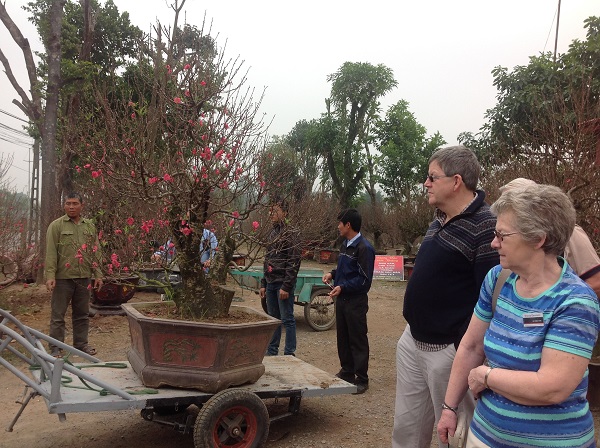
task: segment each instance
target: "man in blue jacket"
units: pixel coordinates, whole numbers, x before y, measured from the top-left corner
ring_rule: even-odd
[[[334,285],[329,295],[336,298],[336,319],[338,355],[340,360],[341,369],[336,376],[357,386],[357,394],[362,394],[367,390],[369,381],[368,374],[369,346],[367,332],[368,292],[371,286],[374,268],[375,252],[371,244],[360,233],[362,219],[357,209],[346,209],[338,215],[338,229],[341,237],[346,238],[340,249],[337,268],[323,276],[323,282],[327,284],[334,278]]]

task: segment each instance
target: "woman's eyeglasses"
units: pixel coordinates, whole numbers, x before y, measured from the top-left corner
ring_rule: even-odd
[[[494,231],[495,237],[501,242],[503,242],[503,240],[505,237],[513,235],[519,233],[517,232],[513,232],[503,233],[499,231],[495,230]]]

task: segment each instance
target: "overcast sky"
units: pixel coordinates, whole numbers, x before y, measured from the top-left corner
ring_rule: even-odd
[[[383,110],[402,99],[407,100],[415,117],[427,129],[429,136],[438,130],[449,144],[455,144],[459,133],[465,131],[475,132],[484,124],[484,112],[495,104],[496,89],[492,85],[491,69],[499,65],[510,68],[527,64],[529,57],[554,48],[558,0],[443,0],[399,1],[311,0],[295,1],[269,0],[221,0],[213,1],[187,0],[185,21],[200,27],[205,12],[221,47],[227,44],[226,55],[233,58],[239,55],[249,70],[249,84],[260,90],[267,88],[262,110],[268,122],[273,119],[269,134],[280,135],[289,132],[296,122],[302,119],[318,118],[325,109],[324,99],[329,96],[330,87],[325,78],[347,61],[386,65],[392,69],[399,86],[382,99]],[[573,39],[586,39],[582,21],[592,15],[600,15],[600,0],[562,0],[557,52],[564,53]],[[173,19],[166,0],[114,0],[120,11],[128,10],[132,23],[146,31],[159,18],[164,25]],[[7,144],[5,132],[0,127],[0,152],[14,155],[14,166],[8,174],[19,189],[27,187],[28,167],[27,148]],[[25,88],[29,88],[20,52],[0,23],[0,44]],[[39,48],[35,32],[20,7],[26,0],[6,0],[8,11],[34,46]],[[0,75],[0,110],[25,118],[11,102],[16,96],[3,71]],[[19,129],[22,123],[0,112],[0,123]]]

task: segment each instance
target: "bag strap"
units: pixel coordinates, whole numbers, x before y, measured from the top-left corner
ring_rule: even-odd
[[[499,274],[493,291],[492,298],[492,314],[494,313],[499,295],[502,288],[507,279],[511,275],[511,270],[503,268]]]

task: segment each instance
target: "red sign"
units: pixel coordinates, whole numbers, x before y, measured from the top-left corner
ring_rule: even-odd
[[[400,281],[404,281],[404,260],[403,256],[399,256],[375,255],[374,275],[373,279],[377,280]]]

